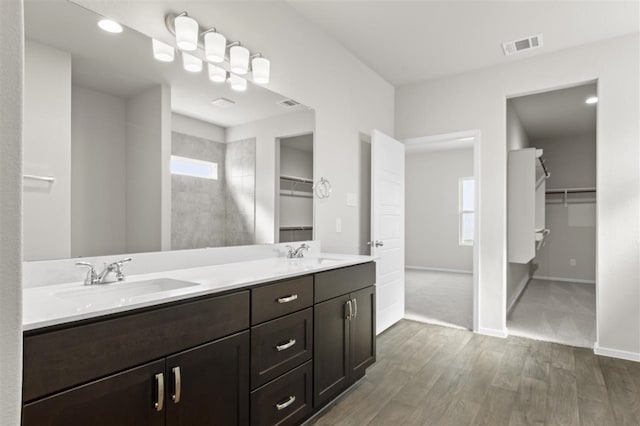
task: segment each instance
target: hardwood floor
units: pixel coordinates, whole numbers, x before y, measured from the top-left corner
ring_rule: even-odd
[[[342,397],[322,415],[308,422],[314,425],[492,425],[640,425],[640,363],[597,356],[591,350],[515,337],[503,339],[479,335],[472,332],[403,320],[378,337],[378,362],[367,370],[367,375],[347,394]]]

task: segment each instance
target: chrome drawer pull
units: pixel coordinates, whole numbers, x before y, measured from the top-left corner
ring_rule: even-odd
[[[346,307],[348,307],[348,313],[344,314],[346,315],[345,319],[350,320],[353,318],[353,312],[352,301],[351,299],[346,302]]]
[[[163,373],[160,373],[155,375],[156,382],[157,386],[157,402],[155,402],[154,407],[158,412],[162,411],[164,402],[164,377]]]
[[[295,399],[296,399],[295,396],[290,396],[288,400],[285,402],[277,404],[276,405],[277,410],[279,411],[289,406],[294,403]]]
[[[275,346],[277,350],[278,351],[282,351],[287,349],[295,345],[296,343],[296,339],[290,339],[287,343]]]
[[[354,312],[353,317],[354,319],[357,318],[358,309],[357,308],[357,301],[354,297],[354,299],[352,299],[354,308]]]
[[[173,396],[172,394],[172,399],[174,403],[178,403],[180,401],[181,395],[181,377],[180,366],[172,368],[173,376],[174,374],[175,392]]]
[[[283,303],[287,303],[295,300],[299,297],[298,296],[297,294],[293,294],[287,297],[282,297],[277,299],[278,303],[283,304]]]

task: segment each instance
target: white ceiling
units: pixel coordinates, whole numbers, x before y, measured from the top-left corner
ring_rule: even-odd
[[[317,24],[386,80],[396,86],[504,63],[639,31],[640,27],[639,6],[638,1],[468,1],[373,1],[369,0],[305,1],[289,0],[290,5],[306,18]],[[506,57],[502,54],[501,43],[526,37],[542,32],[544,43],[542,48]]]
[[[183,70],[180,56],[172,63],[162,63],[155,60],[152,55],[151,39],[143,34],[126,27],[122,34],[109,34],[99,29],[96,24],[100,16],[75,4],[65,1],[26,0],[25,5],[25,20],[26,38],[70,52],[72,56],[72,83],[123,98],[127,98],[157,84],[171,85],[171,108],[175,112],[224,127],[228,127],[289,113],[299,110],[294,108],[288,109],[276,104],[286,97],[250,83],[247,92],[235,92],[226,84],[218,84],[210,82],[205,68],[200,74],[192,74]],[[210,101],[223,97],[236,101],[235,106],[222,108],[212,105]]]
[[[597,85],[594,83],[565,89],[514,98],[509,101],[514,108],[520,120],[524,130],[530,140],[557,138],[582,135],[595,135],[596,129],[597,104],[586,104],[585,99],[597,95]]]

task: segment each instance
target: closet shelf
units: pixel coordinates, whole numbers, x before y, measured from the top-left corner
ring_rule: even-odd
[[[585,193],[596,193],[596,188],[594,187],[587,187],[585,188],[566,188],[554,189],[550,189],[546,191],[546,194],[562,194]]]
[[[280,229],[280,231],[302,231],[313,230],[313,226],[282,226],[278,229]]]

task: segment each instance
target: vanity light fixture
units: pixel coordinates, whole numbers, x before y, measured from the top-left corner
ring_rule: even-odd
[[[270,61],[267,59],[262,57],[261,54],[255,54],[251,61],[252,69],[253,81],[257,84],[268,84],[270,77]]]
[[[217,83],[221,83],[226,81],[227,77],[227,73],[225,69],[216,65],[212,64],[208,64],[208,72],[210,80]]]
[[[177,16],[174,21],[176,41],[178,48],[184,51],[193,51],[198,48],[199,26],[196,20],[188,16],[186,12],[184,12]]]
[[[225,58],[226,47],[227,41],[225,36],[215,31],[215,29],[211,29],[204,33],[205,58],[206,56],[207,61],[214,63],[220,63],[224,62]]]
[[[197,73],[202,71],[203,65],[203,61],[199,58],[195,56],[185,52],[182,53],[183,61],[183,66],[185,70],[190,72]]]
[[[596,104],[598,101],[598,97],[594,96],[588,97],[585,101],[586,104]]]
[[[231,86],[232,90],[242,92],[247,90],[247,80],[239,76],[231,73],[228,80]]]
[[[230,60],[231,72],[242,75],[246,74],[248,72],[249,64],[249,59],[250,53],[248,49],[243,46],[239,45],[239,41],[237,46],[236,44],[230,48]]]
[[[175,57],[175,48],[165,43],[155,39],[152,39],[153,53],[154,58],[159,61],[164,62],[173,62]]]
[[[123,31],[123,27],[117,22],[107,18],[99,20],[97,25],[103,30],[110,33],[120,33]]]
[[[178,49],[183,51],[192,52],[199,49],[203,50],[206,63],[216,66],[209,67],[209,78],[215,82],[221,82],[227,79],[227,69],[238,76],[247,74],[251,71],[253,81],[257,84],[268,84],[270,79],[270,61],[259,53],[253,54],[238,41],[228,42],[227,38],[214,28],[201,32],[198,22],[189,16],[186,11],[176,15],[172,13],[165,15],[165,26],[170,33],[175,36]],[[202,68],[202,59],[183,55],[184,67],[186,71],[199,72]],[[247,89],[247,82],[243,78],[241,83],[237,78],[228,78],[233,89],[243,91]],[[169,61],[170,54],[155,53],[161,48],[154,42],[154,58]],[[230,65],[216,65],[225,63],[226,62]],[[230,52],[227,58],[227,48]]]

